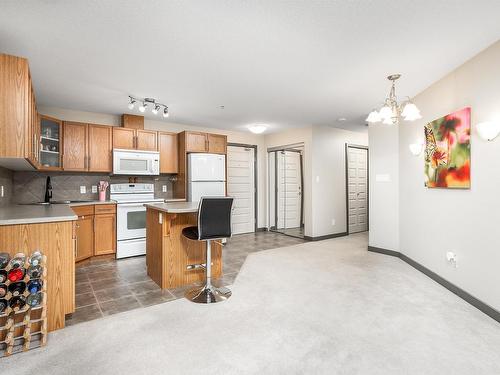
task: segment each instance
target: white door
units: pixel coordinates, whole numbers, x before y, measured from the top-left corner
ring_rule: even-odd
[[[348,219],[349,233],[363,232],[368,230],[368,214],[367,177],[368,155],[368,150],[360,148],[348,147],[348,164]]]
[[[228,196],[233,197],[234,199],[232,219],[232,228],[233,234],[247,233],[255,231],[255,177],[254,173],[255,169],[255,157],[253,148],[230,146],[227,149],[227,175],[228,179],[227,184]]]
[[[283,229],[298,228],[301,224],[301,200],[302,192],[301,169],[301,158],[299,152],[287,151],[281,151],[277,153],[278,169],[278,202],[277,217],[278,215],[277,229]]]

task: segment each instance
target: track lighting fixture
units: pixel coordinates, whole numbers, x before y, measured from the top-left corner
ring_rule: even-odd
[[[167,105],[158,102],[153,98],[147,98],[141,99],[129,96],[129,100],[128,108],[132,110],[135,106],[136,103],[140,103],[138,108],[141,113],[145,112],[147,108],[152,108],[152,114],[157,115],[161,110],[163,108],[162,114],[164,118],[168,118],[169,114]]]

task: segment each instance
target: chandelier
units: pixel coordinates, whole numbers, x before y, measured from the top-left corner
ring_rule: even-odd
[[[132,110],[138,103],[138,108],[141,113],[144,113],[147,108],[150,107],[153,114],[158,114],[160,110],[162,110],[162,114],[165,118],[169,117],[168,106],[164,104],[159,103],[153,98],[147,98],[141,99],[129,96],[129,101],[128,108]]]
[[[388,125],[398,125],[401,117],[406,121],[413,121],[422,118],[420,111],[417,107],[409,98],[405,102],[398,103],[395,90],[395,81],[402,76],[399,74],[394,74],[387,77],[392,83],[389,95],[385,100],[383,107],[378,111],[373,109],[365,120],[370,123],[376,123],[381,122]]]

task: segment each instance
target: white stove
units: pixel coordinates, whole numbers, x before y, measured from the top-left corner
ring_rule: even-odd
[[[154,202],[163,202],[163,199],[154,199],[154,184],[140,183],[130,184],[110,184],[110,199],[117,201],[117,259],[122,258],[146,254],[146,209],[143,203]]]

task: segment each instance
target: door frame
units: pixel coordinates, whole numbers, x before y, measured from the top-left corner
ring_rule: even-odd
[[[349,194],[348,185],[348,152],[349,148],[363,149],[367,151],[367,184],[366,188],[367,200],[367,231],[369,231],[369,200],[370,196],[369,191],[369,148],[368,146],[353,144],[345,143],[345,185],[346,207],[346,232],[348,236],[350,234],[349,229],[349,199],[348,192]]]
[[[254,152],[254,232],[257,232],[259,228],[258,227],[258,176],[257,155],[258,149],[257,145],[246,144],[238,143],[233,143],[227,142],[227,146],[247,148],[252,148]],[[227,163],[227,156],[226,161]]]
[[[267,153],[278,152],[285,152],[287,151],[292,152],[299,153],[300,159],[301,193],[301,205],[300,228],[304,227],[304,181],[303,158],[303,150],[298,150],[288,147],[293,147],[293,145],[289,146],[282,146],[278,147],[268,148]],[[274,231],[278,231],[277,225],[278,221],[278,161],[275,157],[275,171],[274,173],[275,187],[274,196],[275,207],[274,227],[269,222],[269,228]],[[303,147],[302,143],[299,147]]]

